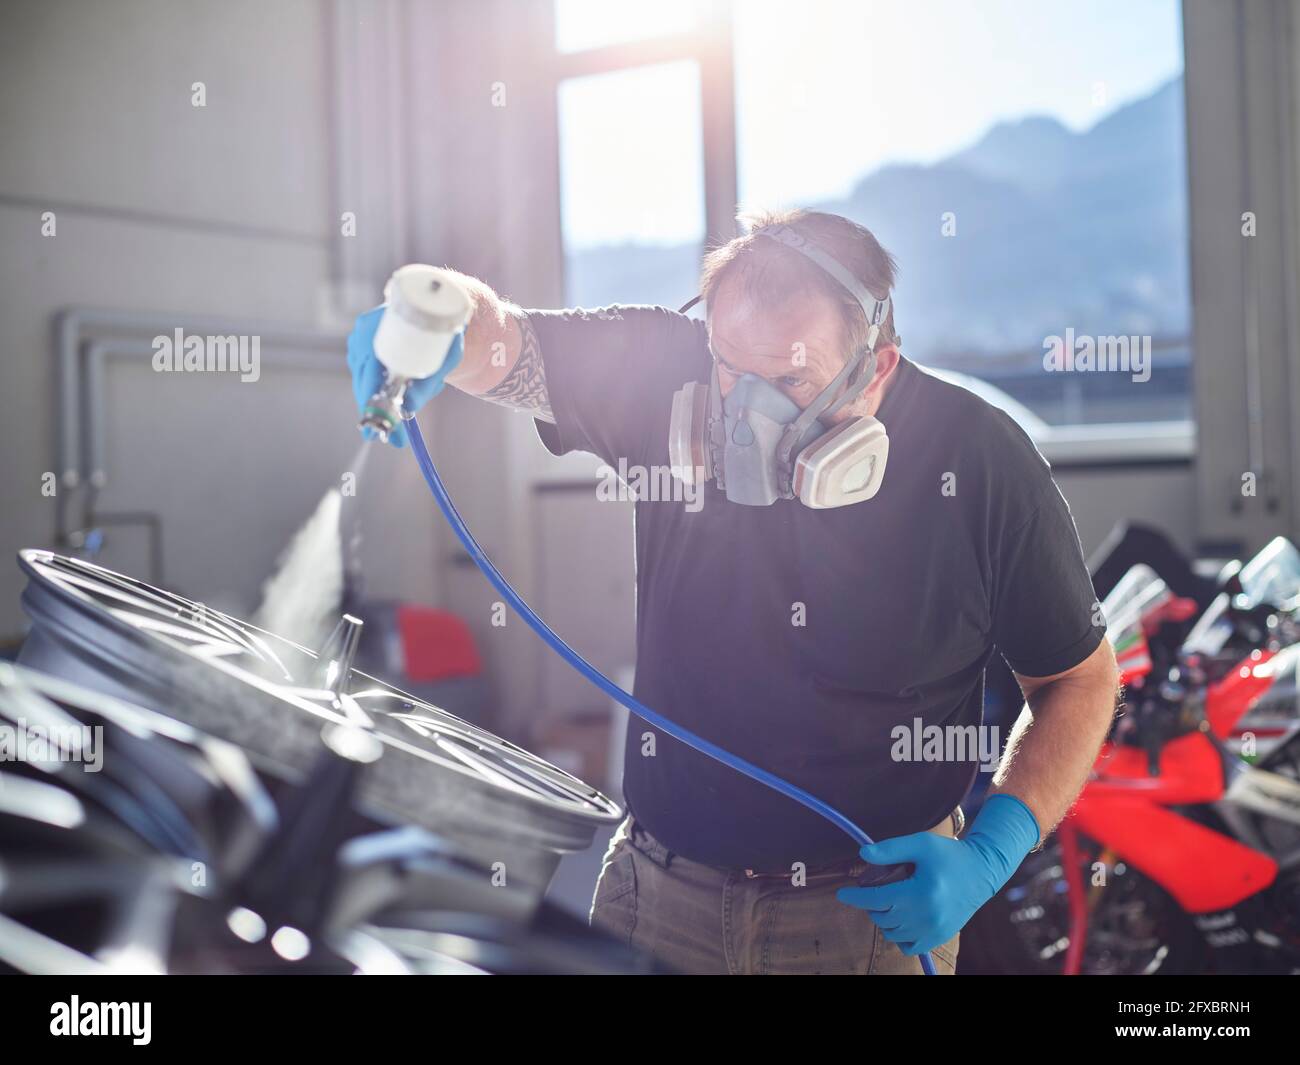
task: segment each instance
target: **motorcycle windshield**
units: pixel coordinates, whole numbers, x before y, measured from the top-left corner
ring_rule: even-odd
[[[1239,575],[1244,594],[1252,606],[1267,604],[1289,611],[1300,607],[1300,552],[1288,539],[1278,536],[1244,566]]]
[[[1125,684],[1148,671],[1151,665],[1142,621],[1147,614],[1169,600],[1172,596],[1164,581],[1147,565],[1140,564],[1131,568],[1106,597],[1102,604],[1103,612],[1107,620],[1107,636],[1113,647]]]
[[[1267,545],[1242,568],[1238,576],[1242,589],[1240,598],[1247,609],[1267,603],[1285,611],[1300,610],[1300,551],[1285,537],[1277,537]],[[1230,603],[1229,595],[1218,595],[1192,629],[1183,645],[1183,652],[1214,656],[1221,652],[1233,633],[1233,622],[1228,610]]]
[[[1141,619],[1152,609],[1169,599],[1171,594],[1162,579],[1148,565],[1140,564],[1130,568],[1101,603],[1107,623],[1107,635],[1113,644],[1126,633],[1134,629],[1140,630]]]

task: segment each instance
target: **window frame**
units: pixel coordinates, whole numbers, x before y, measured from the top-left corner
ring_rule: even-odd
[[[704,168],[706,247],[722,244],[739,233],[735,215],[739,199],[732,5],[730,0],[707,0],[699,5],[698,21],[694,30],[561,53],[551,35],[550,87],[555,104],[557,138],[559,123],[559,84],[565,80],[688,59],[696,62],[700,73],[702,153]],[[1191,465],[1197,454],[1197,423],[1203,409],[1193,394],[1194,419],[1025,428],[1055,468],[1177,466]],[[1200,391],[1203,375],[1197,372],[1198,329],[1195,318],[1189,328],[1195,393]],[[1193,116],[1190,106],[1185,115],[1190,171]],[[1197,0],[1182,0],[1182,19],[1187,22],[1187,8]],[[1189,227],[1196,225],[1189,187]],[[1184,55],[1184,78],[1191,79],[1190,65]],[[560,208],[558,198],[554,208],[558,219]]]

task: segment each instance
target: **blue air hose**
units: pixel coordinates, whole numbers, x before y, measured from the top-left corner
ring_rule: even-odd
[[[637,716],[681,742],[795,800],[833,823],[861,845],[874,843],[868,834],[842,813],[814,795],[694,734],[641,703],[597,670],[561,639],[525,602],[496,568],[470,532],[447,492],[429,454],[417,421],[412,418],[405,421],[413,453],[438,506],[466,550],[487,579],[507,602],[552,649],[593,684]],[[935,967],[927,951],[919,956],[924,974],[935,975]]]

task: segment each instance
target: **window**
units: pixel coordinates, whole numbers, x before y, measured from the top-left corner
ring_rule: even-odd
[[[667,35],[688,32],[695,27],[698,0],[657,0],[653,3],[646,3],[642,0],[557,0],[555,7],[556,49],[564,54]]]
[[[1191,418],[1190,310],[1180,7],[1176,0],[1069,2],[1062,0],[932,0],[928,3],[810,0],[795,7],[772,0],[734,4],[738,152],[740,198],[745,205],[815,207],[846,215],[870,227],[900,262],[895,311],[905,353],[922,363],[972,375],[1007,394],[1049,427],[1178,420]]]
[[[556,0],[556,19],[566,297],[569,303],[654,302],[674,306],[693,293],[704,233],[725,234],[720,217],[737,198],[743,206],[804,206],[842,213],[870,227],[900,262],[895,312],[906,355],[955,374],[1013,412],[1037,437],[1069,442],[1089,427],[1147,424],[1149,433],[1190,447],[1192,374],[1181,10],[1178,0],[1099,0],[1086,6],[1065,0],[932,0],[922,6],[905,0],[747,0],[729,7]],[[734,117],[725,79],[700,74],[722,45],[734,67]],[[726,23],[726,34],[706,43],[711,27]]]
[[[558,91],[561,191],[561,229],[565,253],[565,300],[571,305],[594,307],[614,303],[650,303],[676,307],[694,295],[705,230],[699,69],[693,60],[681,60],[562,80]]]

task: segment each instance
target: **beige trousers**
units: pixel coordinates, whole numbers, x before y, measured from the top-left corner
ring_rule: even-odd
[[[837,870],[806,875],[805,882],[796,885],[793,875],[728,871],[697,863],[668,851],[629,815],[617,830],[605,854],[590,913],[590,923],[681,972],[693,974],[921,974],[920,958],[906,956],[878,930],[869,913],[836,900],[836,889],[857,884],[869,866],[859,858]],[[959,935],[931,953],[938,974],[951,976],[955,972]],[[960,806],[929,831],[954,838],[964,826]]]

